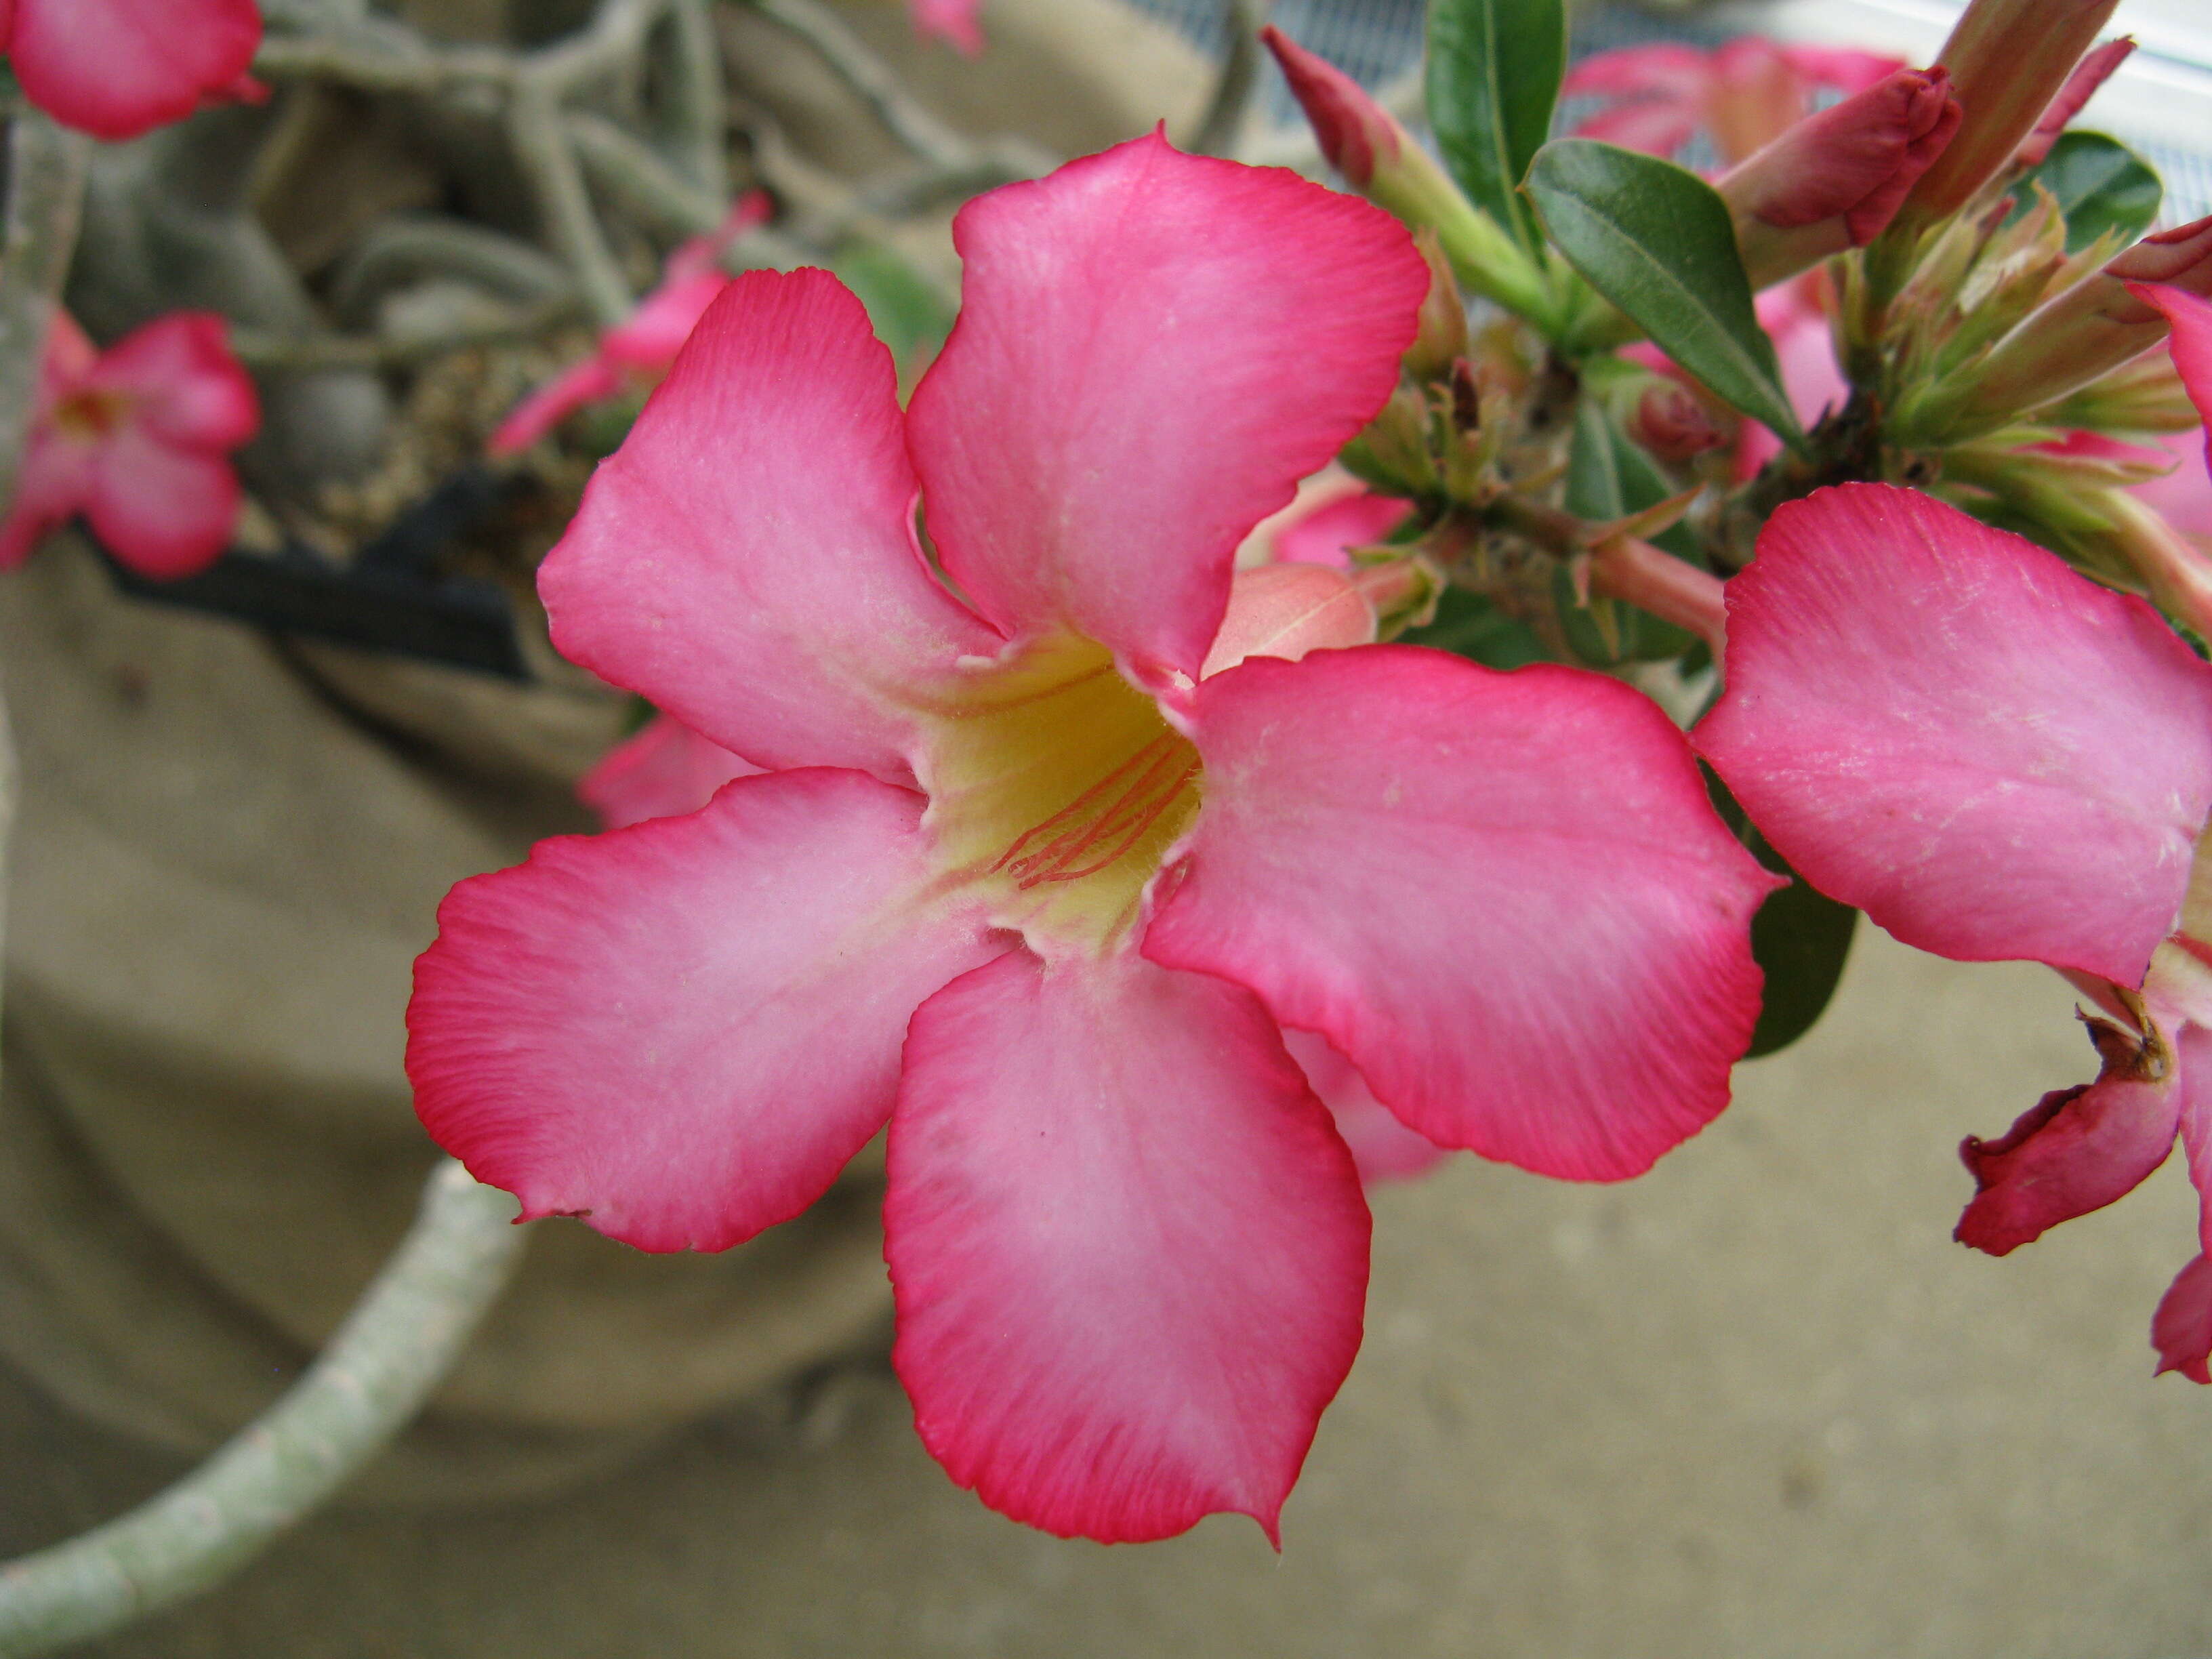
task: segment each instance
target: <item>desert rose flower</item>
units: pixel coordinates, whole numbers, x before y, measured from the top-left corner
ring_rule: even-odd
[[[0,43],[28,100],[62,124],[112,141],[127,139],[188,115],[207,100],[264,95],[246,73],[260,40],[262,22],[256,0],[0,0]]]
[[[1720,178],[1717,185],[1734,219],[1746,270],[1754,289],[1767,288],[1851,247],[1865,246],[1885,228],[1914,184],[1942,152],[1959,126],[1961,112],[1941,68],[1927,70],[1900,69],[1842,101],[1799,122]]]
[[[228,349],[222,319],[206,313],[175,313],[146,324],[101,353],[65,313],[55,312],[46,343],[30,434],[7,517],[0,522],[0,570],[21,563],[45,536],[80,513],[116,559],[149,577],[173,579],[193,574],[221,556],[235,526],[242,494],[229,455],[257,431],[260,413],[253,386]]]
[[[756,190],[738,199],[722,227],[712,234],[688,239],[668,257],[660,283],[643,299],[629,319],[605,333],[594,352],[524,398],[494,432],[486,447],[495,457],[518,453],[535,442],[579,409],[656,383],[667,371],[692,329],[730,280],[718,262],[727,244],[768,220],[772,206],[765,193]]]
[[[980,21],[981,0],[910,0],[910,14],[916,33],[941,39],[968,57],[979,56],[985,45]]]
[[[666,714],[661,714],[614,750],[578,784],[578,794],[609,829],[698,811],[732,778],[757,775],[759,769]],[[1281,1037],[1341,1134],[1364,1184],[1410,1178],[1425,1173],[1446,1156],[1446,1151],[1407,1127],[1376,1099],[1356,1069],[1323,1039],[1309,1032],[1285,1029]],[[1316,647],[1372,642],[1373,611],[1340,580],[1286,626],[1264,614],[1274,596],[1262,590],[1282,586],[1261,573],[1239,573],[1236,587],[1248,597],[1243,624],[1235,630],[1255,648],[1246,654],[1273,654],[1296,660],[1311,641]],[[1333,602],[1340,611],[1347,600],[1358,610],[1351,626],[1333,623],[1325,612]],[[1292,568],[1284,573],[1302,580],[1314,573]],[[1218,635],[1214,650],[1223,652],[1225,641]],[[1232,618],[1241,608],[1232,597]]]
[[[1869,53],[1778,43],[1759,36],[1743,36],[1711,52],[1671,44],[1619,49],[1590,56],[1569,71],[1561,90],[1565,97],[1601,96],[1614,101],[1574,128],[1575,134],[1660,155],[1671,155],[1700,129],[1709,134],[1725,166],[1741,162],[1813,112],[1815,94],[1825,90],[1858,94],[1905,65],[1898,59]]]
[[[2002,1138],[1963,1148],[1978,1190],[1959,1224],[1960,1241],[2002,1255],[2063,1220],[2120,1198],[2166,1158],[2179,1132],[2201,1191],[2212,1182],[2212,909],[2197,893],[2212,888],[2198,850],[2212,803],[2212,672],[2145,601],[2095,586],[2045,550],[1913,491],[1863,483],[1823,490],[1775,513],[1750,567],[1729,584],[1727,690],[1694,740],[1777,849],[1820,890],[1856,906],[1904,942],[1958,960],[2027,959],[2051,964],[2097,997],[2112,1018],[2092,1027],[2104,1062],[2096,1084],[2047,1095]],[[2163,1363],[2204,1380],[2212,1310],[2201,1264],[2185,1271],[2158,1320]],[[2212,1209],[2199,1246],[2212,1245]]]
[[[857,301],[823,272],[748,274],[714,304],[541,572],[559,648],[759,766],[692,815],[541,844],[526,865],[457,886],[417,970],[408,1064],[430,1133],[535,1216],[567,1213],[645,1249],[723,1249],[802,1211],[888,1119],[886,1243],[900,1322],[895,1358],[929,1450],[994,1507],[1052,1531],[1122,1540],[1169,1535],[1217,1510],[1252,1514],[1268,1531],[1359,1340],[1370,1228],[1353,1160],[1279,1033],[1316,1033],[1397,1117],[1431,1140],[1582,1179],[1632,1176],[1718,1112],[1756,1012],[1747,919],[1772,883],[1711,815],[1686,744],[1655,707],[1613,680],[1561,668],[1497,674],[1437,652],[1383,644],[1221,660],[1237,541],[1369,420],[1395,386],[1429,276],[1404,229],[1364,204],[1279,173],[1184,155],[1151,137],[970,202],[955,224],[966,274],[958,325],[902,416],[892,365]],[[916,493],[944,581],[916,552]]]

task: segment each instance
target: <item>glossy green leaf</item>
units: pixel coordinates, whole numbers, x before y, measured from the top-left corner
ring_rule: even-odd
[[[1735,408],[1767,425],[1794,447],[1802,447],[1803,434],[1782,388],[1771,342],[1759,325],[1728,210],[1712,187],[1674,163],[1589,140],[1565,138],[1544,146],[1531,166],[1527,185],[1553,242],[1592,287],[1643,329],[1676,363]]]
[[[1780,1051],[1811,1030],[1833,997],[1846,962],[1860,912],[1817,891],[1795,873],[1758,830],[1709,768],[1705,774],[1718,813],[1765,867],[1792,878],[1790,885],[1771,893],[1754,916],[1751,929],[1752,952],[1765,975],[1762,1008],[1746,1059]]]
[[[2065,218],[2067,252],[2079,252],[2108,231],[2118,232],[2124,241],[2133,242],[2152,225],[2162,202],[2163,186],[2157,173],[2130,149],[2106,136],[2083,131],[2062,133],[2043,162],[2019,185],[2014,218],[2027,211],[2034,197],[2026,180],[2038,181],[2051,192]]]
[[[1504,226],[1532,252],[1541,248],[1536,228],[1518,189],[1532,160],[1548,137],[1566,57],[1566,17],[1563,0],[1431,0],[1427,26],[1426,95],[1428,115],[1448,167],[1473,202]]]
[[[1566,510],[1588,522],[1608,522],[1653,506],[1676,492],[1652,458],[1626,437],[1595,398],[1586,396],[1578,403],[1565,486]],[[1583,660],[1601,665],[1638,660],[1662,660],[1682,655],[1698,641],[1692,635],[1634,607],[1599,599],[1593,605],[1606,605],[1609,627],[1601,625],[1596,614],[1579,603],[1564,568],[1555,578],[1555,594],[1571,646]],[[1653,539],[1654,544],[1702,568],[1707,563],[1692,527],[1679,522]]]

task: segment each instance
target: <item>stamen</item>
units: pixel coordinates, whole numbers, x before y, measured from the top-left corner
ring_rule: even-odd
[[[1139,764],[1156,765],[1158,751],[1172,740],[1165,734],[1144,746],[1066,806],[1020,836],[991,866],[993,872],[1005,869],[1019,856],[1032,840],[1079,814]],[[1055,838],[1054,847],[1065,838]]]
[[[1073,881],[1105,869],[1130,851],[1152,829],[1201,769],[1196,759],[1180,759],[1188,750],[1171,733],[1164,733],[1143,747],[1063,809],[1018,837],[991,867],[1012,874],[1023,890],[1046,883]],[[1107,853],[1079,866],[1076,861],[1107,844]]]
[[[1157,823],[1179,795],[1184,787],[1202,770],[1201,766],[1194,762],[1185,768],[1172,786],[1152,802],[1126,836],[1108,854],[1088,866],[1073,870],[1065,870],[1037,878],[1036,881],[1073,881],[1106,868],[1131,850]],[[1035,884],[1024,881],[1024,887]]]

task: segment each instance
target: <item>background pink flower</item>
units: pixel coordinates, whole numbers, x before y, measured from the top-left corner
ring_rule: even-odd
[[[116,558],[149,577],[175,578],[191,574],[221,556],[235,526],[242,494],[228,455],[258,430],[260,411],[252,384],[228,349],[222,319],[206,313],[174,313],[146,324],[101,353],[65,313],[55,312],[46,345],[30,435],[6,519],[0,522],[0,569],[19,564],[46,534],[80,513]]]
[[[110,140],[127,139],[187,115],[208,100],[264,95],[246,73],[261,39],[261,17],[256,0],[0,0],[0,40],[27,99],[61,123]]]
[[[643,1249],[723,1248],[799,1212],[889,1119],[886,1247],[899,1312],[896,1360],[930,1451],[990,1504],[1049,1530],[1121,1540],[1170,1534],[1215,1510],[1248,1512],[1269,1529],[1358,1342],[1369,1227],[1354,1162],[1282,1031],[1316,1033],[1388,1109],[1429,1139],[1586,1179],[1632,1176],[1718,1112],[1757,1011],[1747,923],[1771,881],[1712,815],[1686,744],[1647,699],[1605,678],[1547,666],[1502,676],[1435,651],[1373,644],[1275,658],[1221,650],[1238,541],[1366,422],[1394,387],[1430,275],[1403,228],[1370,207],[1282,173],[1182,155],[1152,137],[970,203],[956,223],[966,300],[953,336],[901,416],[892,366],[857,301],[823,272],[749,274],[716,300],[540,574],[557,646],[757,766],[691,815],[539,846],[527,865],[458,886],[418,969],[408,1064],[431,1133],[535,1215],[573,1213]],[[1328,598],[1291,617],[1305,645],[1372,635]],[[916,487],[950,591],[916,552]]]
[[[1729,583],[1726,692],[1694,735],[1699,747],[1777,849],[1822,891],[1857,906],[1903,941],[1957,960],[2040,960],[2066,972],[2114,1017],[2095,1028],[2105,1064],[2096,1084],[2047,1095],[2002,1137],[1963,1148],[1978,1189],[1958,1227],[1961,1241],[2002,1255],[2062,1221],[2120,1198],[2166,1158],[2179,1133],[2201,1192],[2212,1193],[2212,917],[2188,908],[2212,796],[2212,672],[2145,601],[2096,586],[2043,550],[1909,489],[1848,484],[1780,507],[1761,535],[1753,563]],[[2212,1309],[2195,1267],[2179,1280],[2156,1323],[2165,1363],[2204,1379]],[[2200,1248],[2212,1248],[2212,1206],[2208,1206]]]
[[[524,398],[494,432],[486,447],[495,457],[525,450],[580,408],[657,383],[708,307],[732,279],[719,265],[722,252],[732,241],[769,219],[773,205],[766,192],[755,190],[738,200],[722,227],[711,235],[691,238],[679,246],[665,262],[661,282],[644,297],[629,319],[605,331],[594,352]]]
[[[910,14],[917,33],[942,39],[969,57],[979,55],[985,44],[980,21],[981,0],[909,0]]]
[[[1575,66],[1565,77],[1562,95],[1607,97],[1612,106],[1576,125],[1575,133],[1656,155],[1671,155],[1700,129],[1711,137],[1724,167],[1741,161],[1809,114],[1820,91],[1856,94],[1905,66],[1901,59],[1853,51],[1788,45],[1747,34],[1711,51],[1670,44],[1619,49],[1593,55]]]

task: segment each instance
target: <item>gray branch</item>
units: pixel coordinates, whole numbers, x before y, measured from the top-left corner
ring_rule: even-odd
[[[970,158],[968,141],[908,94],[890,67],[862,42],[836,14],[815,0],[751,0],[760,13],[804,42],[870,111],[890,135],[921,161],[934,167],[951,168],[966,164]]]
[[[217,1584],[323,1503],[410,1421],[509,1279],[525,1240],[510,1196],[477,1184],[456,1164],[447,1160],[431,1175],[415,1225],[318,1359],[290,1392],[191,1475],[125,1516],[77,1538],[0,1567],[0,1659],[30,1659],[106,1633]]]
[[[0,234],[0,501],[9,496],[28,431],[46,336],[78,236],[91,153],[90,138],[63,129],[43,113],[26,106],[18,107],[7,125],[7,198]]]

